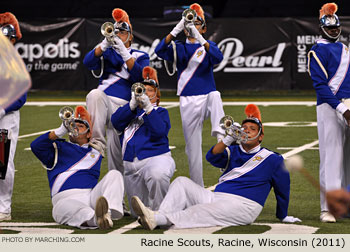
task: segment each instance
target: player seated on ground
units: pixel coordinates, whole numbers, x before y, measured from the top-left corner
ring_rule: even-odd
[[[117,110],[112,116],[111,120],[113,125],[119,132],[124,132],[121,136],[124,172],[125,189],[130,205],[131,197],[135,195],[142,199],[145,205],[157,211],[169,187],[171,178],[175,170],[175,163],[173,159],[169,148],[168,133],[171,126],[168,111],[164,108],[158,106],[160,101],[160,93],[157,73],[154,68],[148,66],[143,69],[143,84],[145,88],[145,93],[137,95],[134,91],[130,102]],[[135,216],[134,211],[131,206],[131,213]]]
[[[47,172],[51,193],[53,208],[52,212],[53,218],[57,223],[77,227],[82,229],[93,228],[107,229],[112,227],[113,223],[112,219],[120,219],[123,215],[123,210],[122,201],[124,193],[123,179],[121,173],[116,170],[110,170],[98,184],[102,157],[100,153],[89,145],[89,141],[92,134],[92,126],[89,114],[83,106],[77,106],[75,112],[74,117],[70,119],[65,120],[60,127],[53,131],[44,134],[40,136],[31,143],[31,148],[33,152],[47,170]],[[61,138],[68,132],[67,127],[69,128],[69,135],[70,143]]]
[[[273,186],[277,201],[276,216],[283,222],[293,223],[302,221],[292,216],[287,216],[290,190],[290,180],[288,172],[284,168],[283,158],[278,154],[261,147],[260,144],[264,137],[259,109],[255,105],[251,104],[246,107],[247,118],[242,123],[242,127],[249,138],[247,142],[236,145],[231,145],[235,140],[229,133],[223,141],[216,144],[208,151],[206,158],[213,165],[220,168],[228,167],[221,176],[214,192],[201,187],[185,177],[179,177],[173,181],[157,213],[145,207],[139,198],[133,196],[132,205],[136,213],[140,216],[142,225],[147,229],[151,230],[158,226],[168,226],[173,225],[174,228],[192,228],[218,226],[226,226],[247,225],[253,223],[263,209],[264,204],[271,189]]]

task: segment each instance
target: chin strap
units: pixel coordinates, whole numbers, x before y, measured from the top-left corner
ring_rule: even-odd
[[[336,41],[339,37],[341,33],[341,27],[339,27],[340,30],[338,35],[335,37],[330,36],[324,29],[324,27],[321,27],[321,29],[326,36],[330,39]]]

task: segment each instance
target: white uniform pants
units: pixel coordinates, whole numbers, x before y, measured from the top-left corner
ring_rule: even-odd
[[[95,227],[89,227],[81,226],[83,223],[95,218],[95,207],[96,201],[100,196],[104,196],[108,203],[112,219],[119,219],[123,217],[123,208],[122,204],[124,192],[123,178],[119,171],[110,170],[103,178],[93,189],[72,189],[63,191],[53,196],[52,200],[53,208],[52,212],[53,218],[57,223],[85,229],[83,228],[97,228]]]
[[[0,180],[0,213],[6,213],[11,214],[11,201],[13,190],[15,169],[14,164],[14,159],[19,131],[20,114],[18,110],[8,113],[4,117],[0,119],[0,129],[6,129],[9,131],[8,135],[11,140],[7,171],[6,175],[5,180]]]
[[[114,112],[121,106],[127,103],[127,100],[119,99],[115,97],[107,96],[103,91],[96,89],[92,89],[89,93],[86,98],[87,109],[91,116],[91,120],[93,125],[93,129],[92,140],[100,142],[105,149],[107,147],[108,170],[118,169],[123,175],[123,167],[121,147],[117,130],[113,126],[111,122],[111,117]],[[106,135],[107,137],[107,145],[106,144]]]
[[[141,160],[135,158],[133,162],[124,161],[125,174],[124,172],[125,187],[132,215],[136,216],[131,206],[131,196],[138,196],[144,204],[154,210],[158,210],[161,203],[169,188],[170,182],[175,170],[175,163],[171,155],[171,151],[166,153]]]
[[[252,223],[258,216],[262,210],[262,206],[256,202],[240,196],[227,193],[215,192],[205,189],[192,181],[186,177],[177,177],[171,184],[168,192],[159,208],[159,213],[164,214],[170,222],[174,224],[174,228],[192,228],[218,226],[226,226],[247,225]]]
[[[329,105],[326,103],[317,106],[317,122],[319,142],[320,166],[319,170],[320,176],[320,184],[326,191],[330,190],[339,189],[342,187],[346,187],[350,182],[350,129],[346,125],[345,119]],[[324,194],[320,192],[320,199],[321,211],[328,211],[327,203]]]
[[[225,133],[223,129],[219,126],[219,121],[224,115],[223,105],[220,94],[217,90],[206,95],[186,96],[180,96],[180,111],[182,120],[182,124],[186,145],[185,150],[188,158],[190,178],[199,185],[204,186],[203,178],[202,157],[202,129],[204,120],[210,116],[211,122],[211,136],[218,137],[218,134],[224,135]]]

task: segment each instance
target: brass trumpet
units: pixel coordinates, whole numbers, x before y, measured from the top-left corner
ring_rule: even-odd
[[[145,94],[146,90],[144,85],[142,83],[136,82],[138,83],[134,83],[131,88],[131,91],[134,92],[136,97],[141,96],[144,94]]]
[[[244,131],[239,123],[234,121],[233,117],[228,115],[226,115],[220,119],[219,126],[223,129],[225,130],[226,135],[229,135],[234,138],[236,143],[238,144],[242,143],[246,143],[248,140],[248,135]]]
[[[191,9],[187,9],[183,11],[182,15],[187,23],[192,22],[194,22],[196,20],[197,16],[197,14],[195,10]]]
[[[74,116],[74,109],[68,106],[64,106],[66,107],[61,108],[59,112],[59,116],[62,121],[64,126],[65,126],[68,131],[69,135],[74,136],[74,137],[78,136],[78,129],[75,123]]]
[[[103,23],[100,30],[102,35],[107,39],[107,41],[111,43],[111,44],[115,44],[114,40],[113,39],[116,35],[115,36],[115,31],[113,23],[109,22],[104,22],[106,23]]]

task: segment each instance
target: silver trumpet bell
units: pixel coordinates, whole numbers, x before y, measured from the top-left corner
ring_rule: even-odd
[[[244,131],[239,123],[234,121],[233,117],[228,115],[226,115],[220,119],[219,126],[223,129],[224,129],[226,134],[229,135],[234,138],[236,143],[238,144],[242,143],[246,143],[248,140],[248,136]]]
[[[62,107],[59,112],[59,116],[62,121],[64,126],[65,126],[68,131],[69,135],[76,137],[79,135],[78,130],[78,129],[76,126],[74,119],[74,109],[68,106],[64,106],[66,107]]]
[[[107,41],[113,44],[114,44],[113,38],[115,35],[115,33],[114,24],[110,22],[107,22],[103,23],[100,30],[102,35],[105,37],[106,37]]]
[[[187,23],[192,22],[194,22],[196,20],[197,16],[197,14],[195,10],[191,9],[187,9],[183,11],[182,15]]]
[[[143,84],[138,82],[139,83],[134,83],[131,88],[131,91],[134,92],[134,93],[136,97],[139,96],[143,96],[141,95],[145,94],[146,90],[144,85]]]

